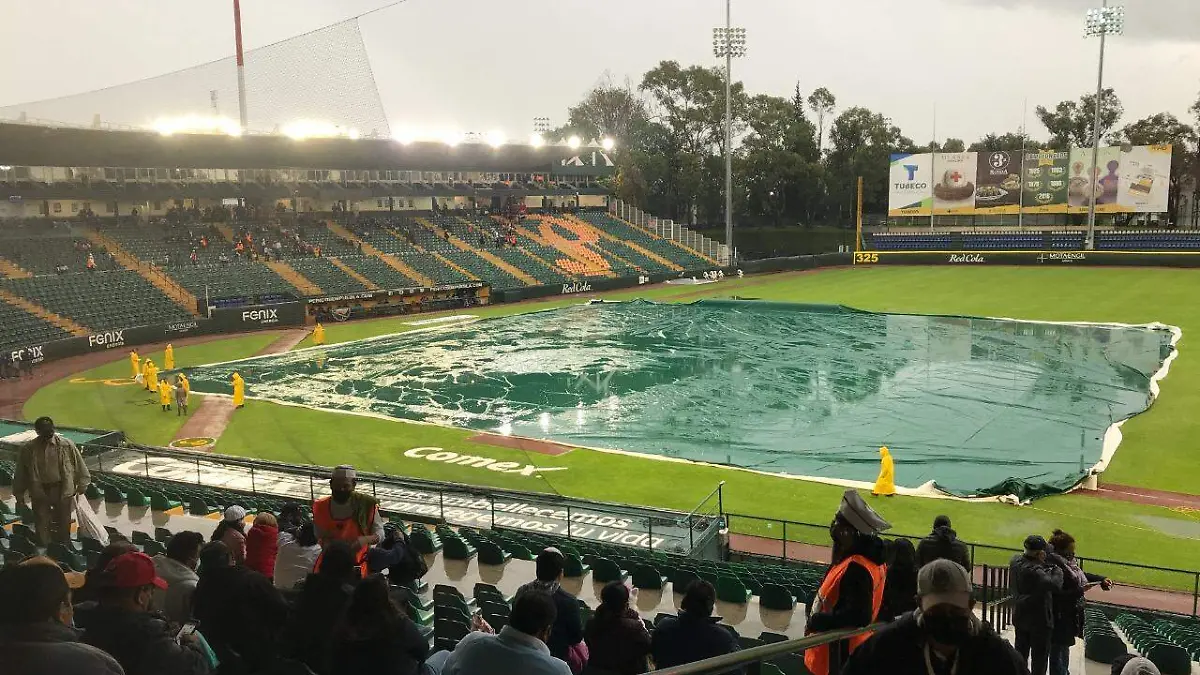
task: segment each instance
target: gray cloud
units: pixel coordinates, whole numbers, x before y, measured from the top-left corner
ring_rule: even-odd
[[[1109,6],[1123,5],[1126,10],[1126,37],[1141,39],[1200,42],[1200,32],[1196,31],[1200,23],[1200,0],[1110,0]],[[1087,9],[1101,6],[1101,0],[980,0],[950,0],[954,3],[992,8],[1032,8],[1040,11],[1061,15],[1075,15],[1079,17],[1081,34],[1083,29],[1083,16]]]

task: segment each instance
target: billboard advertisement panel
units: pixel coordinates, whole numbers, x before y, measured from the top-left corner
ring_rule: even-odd
[[[1068,212],[1068,172],[1071,153],[1067,150],[1039,150],[1026,153],[1024,159],[1024,185],[1023,212],[1033,214],[1061,214]]]
[[[975,210],[975,202],[977,178],[977,153],[971,152],[962,153],[937,153],[934,159],[935,175],[935,184],[933,188],[933,215],[949,215],[972,214]]]
[[[1071,148],[1069,183],[1068,190],[1069,213],[1078,214],[1087,214],[1092,193],[1095,193],[1097,213],[1120,213],[1126,210],[1118,204],[1119,175],[1121,171],[1122,153],[1120,147],[1101,147],[1097,157],[1097,178],[1089,179],[1092,160],[1092,148]]]
[[[1019,211],[1021,200],[1022,174],[1021,167],[1022,157],[1020,152],[999,151],[977,153],[977,187],[975,197],[975,214],[1016,215]]]
[[[891,155],[889,178],[889,216],[930,216],[932,212],[933,193],[932,188],[933,157],[932,153],[916,154],[899,153]]]
[[[1168,208],[1169,181],[1172,157],[1172,145],[1159,145],[1157,146],[1132,146],[1123,156],[1121,162],[1121,172],[1118,190],[1118,202],[1124,212],[1159,213],[1166,212]]]

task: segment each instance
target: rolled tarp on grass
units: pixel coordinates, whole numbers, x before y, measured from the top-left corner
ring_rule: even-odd
[[[689,304],[658,304],[644,301],[594,303],[490,319],[188,369],[194,392],[229,394],[229,376],[235,369],[246,379],[248,396],[287,404],[547,439],[577,446],[716,464],[840,484],[871,484],[877,471],[880,445],[891,448],[901,492],[974,498],[1006,496],[1022,501],[1069,490],[1112,456],[1104,441],[1114,425],[1148,408],[1180,334],[1170,326],[1035,322],[993,318],[874,313],[833,305],[704,300]]]

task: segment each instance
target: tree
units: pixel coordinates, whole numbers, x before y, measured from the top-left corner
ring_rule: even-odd
[[[1035,112],[1038,118],[1050,133],[1049,143],[1053,148],[1091,147],[1093,140],[1095,101],[1095,94],[1086,94],[1077,101],[1061,101],[1052,111],[1043,106],[1037,106]],[[1123,105],[1113,89],[1105,88],[1101,100],[1100,130],[1102,139],[1115,129],[1123,114]]]
[[[608,75],[577,104],[569,109],[566,129],[587,141],[592,139],[613,138],[618,151],[636,144],[635,133],[648,122],[647,106],[628,80],[621,86],[614,85]]]
[[[861,107],[853,107],[845,111],[835,119],[830,130],[831,149],[828,154],[826,169],[831,182],[837,189],[831,191],[831,197],[836,204],[849,205],[859,176],[864,177],[864,210],[875,212],[887,210],[889,157],[893,152],[913,152],[917,150],[912,140],[904,136],[889,118]]]
[[[777,225],[786,219],[810,221],[821,197],[817,177],[820,173],[819,156],[815,141],[815,128],[804,114],[802,97],[798,109],[795,96],[792,101],[768,95],[758,95],[749,99],[747,106],[747,133],[742,146],[737,171],[742,199],[738,210],[752,217],[764,218]]]
[[[826,87],[821,87],[813,91],[808,98],[808,103],[810,107],[817,116],[817,125],[818,129],[817,140],[817,148],[823,148],[825,121],[827,116],[831,116],[836,107],[836,98]]]
[[[1168,199],[1168,212],[1174,215],[1185,177],[1194,173],[1197,169],[1197,160],[1196,147],[1199,141],[1196,129],[1182,122],[1171,113],[1158,113],[1127,125],[1121,129],[1119,136],[1120,142],[1135,145],[1160,145],[1169,144],[1173,146],[1171,170]]]
[[[968,150],[973,152],[986,151],[1001,151],[1018,152],[1024,149],[1036,148],[1042,145],[1021,131],[1016,132],[1008,132],[1000,135],[988,134],[970,145]]]
[[[965,143],[962,139],[953,138],[949,138],[942,144],[941,149],[942,152],[953,153],[959,153],[967,151]]]

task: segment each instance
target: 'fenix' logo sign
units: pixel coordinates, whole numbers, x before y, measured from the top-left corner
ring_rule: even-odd
[[[278,322],[277,309],[263,309],[261,310],[252,310],[242,311],[242,322],[258,322],[264,324]]]
[[[38,363],[44,360],[44,345],[13,350],[10,354],[10,361],[14,363],[28,361],[32,363]]]
[[[98,346],[102,346],[106,348],[112,348],[124,345],[123,330],[106,331],[102,333],[90,335],[88,339],[89,346],[93,347]]]

